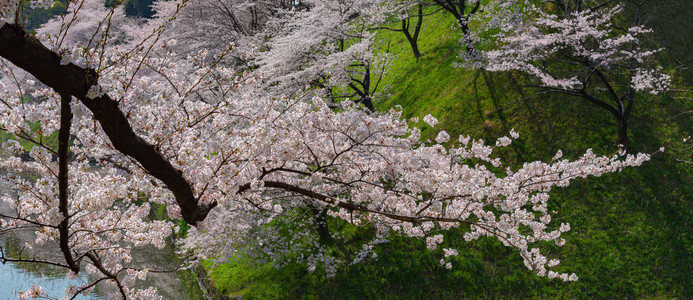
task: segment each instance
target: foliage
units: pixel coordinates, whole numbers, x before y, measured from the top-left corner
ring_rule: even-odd
[[[690,228],[688,169],[680,167],[667,151],[654,157],[672,173],[646,169],[592,179],[577,178],[615,172],[651,159],[648,154],[626,155],[611,144],[602,126],[592,125],[608,121],[579,103],[557,104],[556,98],[543,97],[534,104],[512,102],[525,91],[508,85],[526,79],[521,74],[450,71],[450,34],[426,37],[420,64],[405,60],[394,67],[401,71],[389,78],[394,104],[399,95],[430,92],[433,86],[444,104],[471,98],[477,104],[460,103],[448,107],[466,107],[470,122],[457,125],[455,130],[477,129],[496,146],[465,136],[453,140],[432,115],[422,116],[428,140],[420,141],[420,130],[402,120],[399,108],[380,113],[364,111],[347,100],[332,108],[321,98],[305,99],[306,92],[271,83],[275,78],[332,80],[344,77],[344,69],[362,60],[350,53],[369,56],[375,47],[361,36],[345,43],[350,51],[333,51],[335,43],[363,30],[366,9],[340,16],[342,6],[312,0],[277,17],[291,25],[289,39],[280,44],[271,33],[260,61],[219,40],[199,44],[169,39],[165,32],[186,3],[158,3],[158,17],[144,23],[132,22],[121,9],[84,3],[85,14],[62,26],[82,9],[81,4],[44,28],[43,45],[13,25],[2,22],[0,55],[37,77],[44,85],[33,86],[17,81],[3,87],[2,128],[17,138],[32,139],[42,132],[59,132],[58,145],[32,147],[33,162],[21,162],[15,157],[3,158],[3,167],[42,174],[36,181],[10,175],[1,177],[21,195],[5,199],[13,211],[2,215],[2,231],[34,227],[37,244],[52,243],[61,248],[62,259],[42,258],[37,262],[58,265],[78,273],[82,268],[117,286],[116,295],[128,298],[157,298],[153,289],[135,290],[133,283],[146,277],[146,271],[130,263],[129,249],[150,244],[162,248],[175,225],[168,220],[149,220],[150,202],[162,205],[156,211],[192,224],[178,246],[198,260],[231,261],[211,271],[222,291],[260,297],[369,297],[404,296],[472,297],[483,293],[494,296],[564,296],[605,297],[640,294],[691,294],[675,280],[690,281],[684,270],[690,263],[690,241],[667,239]],[[650,154],[690,123],[666,122],[666,126],[632,128],[636,148]],[[667,209],[644,199],[667,199],[677,208],[662,219],[676,221],[672,231],[643,226],[662,217],[641,211],[644,202],[657,213]],[[660,112],[670,112],[672,106],[656,105],[634,116],[635,124],[654,124]],[[624,245],[633,244],[657,254],[669,253],[681,266],[661,258],[663,269],[646,267],[644,262],[662,257],[645,255]],[[12,47],[29,42],[25,50],[46,63],[37,69]],[[296,64],[281,74],[261,71],[284,61]],[[23,151],[22,145],[7,140],[2,147],[15,155]],[[12,2],[1,2],[3,19],[11,22]],[[560,284],[549,279],[575,281],[574,268],[586,274],[581,282]],[[411,115],[416,102],[403,97],[404,115]],[[306,62],[291,58],[307,49],[313,57]],[[303,40],[302,32],[322,32],[317,40]],[[618,269],[634,264],[643,267],[623,275]],[[10,77],[20,70],[5,63],[2,70]],[[46,100],[22,103],[27,92]],[[58,167],[48,163],[49,152],[58,152]],[[67,291],[68,295],[92,288],[90,283]],[[413,79],[420,72],[435,68],[419,82]],[[647,281],[652,274],[665,274],[665,280]],[[461,110],[452,112],[443,121],[448,125]],[[295,45],[309,46],[298,51],[281,52]],[[556,154],[552,139],[564,142]],[[97,169],[86,166],[89,159],[97,159]],[[558,191],[553,187],[566,187],[571,180],[578,185]],[[247,269],[269,261],[268,265],[252,271]],[[662,189],[665,184],[677,184],[671,191]],[[467,83],[478,92],[459,96],[470,89]],[[357,1],[356,9],[372,4]],[[67,148],[77,159],[68,161]],[[568,238],[578,241],[562,248]],[[71,78],[67,85],[55,77]],[[277,282],[289,278],[288,288]],[[224,285],[230,278],[240,285]],[[435,26],[433,31],[455,31]],[[557,256],[570,263],[558,265]],[[77,141],[71,148],[69,135]],[[601,260],[595,272],[594,259]],[[358,23],[361,30],[348,29]],[[521,139],[513,127],[524,133]]]
[[[233,264],[233,273],[243,274],[253,272],[253,281],[236,281],[235,285],[220,284],[231,295],[254,296],[253,290],[267,284],[280,284],[283,291],[300,286],[302,293],[278,297],[363,299],[368,298],[618,298],[628,297],[683,298],[692,296],[690,267],[693,261],[693,210],[691,203],[693,173],[688,165],[676,161],[680,154],[668,149],[641,168],[616,175],[584,180],[566,189],[553,192],[551,203],[562,210],[561,217],[569,220],[575,231],[570,234],[571,246],[561,250],[564,266],[581,275],[577,282],[566,284],[551,282],[517,271],[522,262],[516,256],[493,240],[482,240],[457,246],[460,253],[452,270],[446,270],[435,263],[437,253],[426,251],[423,243],[416,239],[396,237],[376,249],[378,259],[367,259],[363,263],[346,267],[334,277],[315,281],[315,275],[270,269],[256,269]],[[523,79],[521,74],[487,74],[455,68],[457,35],[448,29],[455,25],[455,19],[439,13],[424,23],[421,41],[423,56],[418,64],[411,55],[406,41],[397,33],[379,32],[380,37],[392,40],[390,50],[397,55],[385,80],[389,82],[391,98],[380,107],[403,105],[405,116],[422,118],[427,111],[441,118],[440,126],[453,133],[474,131],[488,139],[503,134],[504,128],[515,127],[523,136],[511,145],[513,159],[517,161],[548,158],[558,146],[569,156],[586,147],[608,151],[613,148],[613,131],[598,124],[613,122],[596,108],[557,95],[537,97],[521,101],[529,92],[514,87],[512,83]],[[691,108],[691,102],[665,95],[652,100],[652,105],[635,113],[632,125],[633,147],[639,149],[656,148],[671,138],[680,140],[682,132],[693,132],[691,119],[667,118]],[[670,19],[669,9],[659,9],[653,24],[660,29],[660,20],[673,23],[686,21],[685,14],[679,14],[681,19]],[[422,136],[432,138],[438,133],[424,126]],[[682,52],[680,48],[667,48],[675,53]],[[455,238],[446,238],[445,248]],[[681,36],[670,34],[673,39]]]
[[[23,27],[29,32],[33,32],[52,18],[57,15],[64,13],[67,7],[66,2],[68,0],[57,0],[51,4],[50,7],[33,9],[29,9],[28,7],[25,7],[23,13]]]

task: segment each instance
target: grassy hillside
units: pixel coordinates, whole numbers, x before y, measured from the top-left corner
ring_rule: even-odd
[[[571,223],[572,229],[567,235],[568,244],[562,248],[552,248],[548,251],[562,258],[562,270],[578,273],[580,280],[573,283],[554,282],[535,276],[524,267],[519,256],[490,238],[464,244],[459,233],[449,233],[443,246],[461,249],[451,271],[437,265],[441,253],[428,251],[421,240],[399,237],[377,248],[378,258],[344,268],[333,278],[327,278],[319,271],[308,273],[302,265],[278,269],[269,267],[254,269],[241,262],[217,266],[210,273],[222,293],[250,298],[471,298],[522,297],[545,298],[693,298],[693,171],[691,166],[677,160],[688,154],[669,150],[658,155],[642,167],[600,177],[577,181],[568,188],[556,189],[551,194],[550,207],[560,212],[553,220]],[[520,74],[479,72],[454,68],[458,38],[449,15],[437,14],[426,19],[420,42],[423,57],[416,63],[404,35],[394,32],[380,32],[380,38],[390,39],[391,50],[397,57],[385,79],[391,99],[379,104],[380,109],[401,105],[407,117],[435,115],[452,135],[467,134],[478,138],[493,139],[504,135],[514,127],[522,137],[501,155],[517,164],[536,159],[549,160],[559,148],[569,157],[575,158],[589,148],[602,155],[615,151],[616,124],[607,113],[579,99],[544,95],[532,97],[533,91],[517,88],[516,83],[523,80]],[[680,142],[685,132],[693,132],[690,115],[673,116],[693,109],[692,101],[673,94],[637,100],[630,124],[633,147],[636,151],[653,152],[663,144]],[[691,26],[687,26],[688,34],[672,29],[674,24],[690,24],[690,2],[685,0],[664,0],[655,15],[653,25],[658,31],[666,30],[657,42],[671,49],[660,58],[668,68],[691,60]],[[690,86],[690,75],[685,70],[679,72],[682,86]],[[429,128],[424,130],[424,136],[432,136],[436,133]],[[678,3],[683,11],[674,9]]]

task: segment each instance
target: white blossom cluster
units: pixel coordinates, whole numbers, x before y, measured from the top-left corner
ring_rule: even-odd
[[[376,252],[374,251],[376,246],[380,244],[388,243],[389,242],[387,234],[389,233],[385,232],[384,233],[380,233],[373,239],[367,243],[364,244],[358,253],[356,253],[355,257],[351,263],[351,264],[355,264],[359,263],[365,259],[369,256],[372,258],[377,258],[378,256]]]
[[[648,91],[653,94],[657,94],[661,92],[666,90],[671,84],[671,76],[667,74],[663,74],[659,72],[651,70],[643,69],[637,69],[635,76],[632,77],[631,84],[632,88],[637,91]]]
[[[612,22],[623,12],[623,5],[608,6],[590,9],[588,4],[579,5],[582,9],[564,11],[559,7],[552,9],[544,9],[550,4],[538,5],[522,0],[498,1],[487,6],[484,14],[476,16],[480,24],[474,39],[488,46],[489,50],[481,51],[481,57],[475,61],[471,61],[462,55],[463,65],[477,65],[491,71],[519,70],[535,76],[542,86],[566,90],[584,88],[590,78],[580,73],[560,74],[546,66],[543,62],[555,56],[569,64],[589,66],[591,70],[609,71],[615,69],[625,68],[634,75],[631,80],[633,88],[637,90],[645,90],[655,94],[667,89],[670,83],[669,76],[654,69],[648,69],[644,67],[645,60],[660,50],[648,50],[643,44],[643,38],[652,31],[641,25],[633,25],[622,30]],[[493,37],[481,39],[483,35]],[[561,52],[570,54],[561,56]]]
[[[19,0],[0,0],[0,26],[4,25],[5,22],[10,22],[14,19],[15,12],[19,3]]]
[[[325,0],[301,1],[310,10],[295,10],[287,13],[287,17],[274,21],[267,32],[269,40],[266,46],[268,50],[258,54],[257,63],[265,81],[265,85],[272,93],[294,95],[306,88],[312,88],[316,85],[324,89],[319,95],[331,94],[330,89],[334,87],[343,88],[349,86],[353,79],[363,82],[372,79],[360,78],[364,76],[374,76],[386,72],[389,55],[386,53],[377,55],[373,53],[376,43],[375,34],[368,29],[384,19],[386,12],[380,1],[360,0],[337,1]]]
[[[331,108],[323,98],[306,99],[267,92],[255,72],[234,70],[234,47],[176,52],[177,42],[162,37],[172,18],[144,24],[145,34],[129,21],[120,18],[121,11],[113,10],[102,17],[124,31],[117,35],[85,16],[85,24],[73,23],[75,37],[66,28],[45,32],[52,48],[70,63],[99,70],[99,82],[90,89],[89,97],[107,96],[115,100],[135,133],[154,148],[180,172],[201,205],[217,204],[181,243],[181,249],[199,258],[232,257],[242,251],[261,262],[294,255],[283,262],[306,263],[311,270],[324,265],[328,274],[336,272],[339,261],[327,254],[307,225],[286,234],[269,225],[288,221],[305,222],[306,217],[292,215],[310,205],[355,225],[370,224],[382,235],[389,230],[425,240],[429,249],[436,249],[444,242],[444,230],[469,227],[463,238],[468,241],[491,236],[521,254],[527,267],[540,276],[576,281],[576,274],[556,273],[557,259],[546,257],[538,248],[546,243],[564,246],[563,233],[571,229],[568,223],[554,224],[548,202],[551,188],[568,186],[571,180],[621,171],[625,167],[637,166],[650,159],[647,154],[598,156],[589,150],[576,161],[562,159],[560,150],[551,162],[528,162],[518,169],[503,168],[503,163],[493,152],[509,145],[520,136],[514,130],[490,144],[465,136],[453,137],[441,130],[433,143],[420,142],[420,129],[410,126],[396,109],[380,113],[368,113],[350,101],[343,101],[338,109]],[[179,219],[182,213],[172,193],[138,162],[116,150],[87,107],[73,99],[69,172],[69,249],[82,259],[83,270],[101,279],[118,273],[120,295],[129,298],[157,299],[155,289],[134,289],[134,281],[146,278],[147,270],[132,265],[131,248],[149,245],[161,248],[174,230],[172,222],[149,219],[150,203],[164,204],[171,219]],[[0,168],[10,172],[0,177],[0,183],[17,193],[0,197],[11,209],[0,214],[0,232],[25,228],[34,229],[36,237],[32,244],[57,244],[61,237],[57,226],[66,217],[58,211],[58,165],[50,159],[57,149],[43,142],[42,137],[59,130],[60,97],[42,84],[29,85],[27,81],[17,81],[0,89],[0,129],[35,144],[25,161],[19,158],[24,150],[16,140],[2,143],[2,151],[15,155],[0,156]],[[307,72],[311,69],[278,64],[282,61],[300,60],[305,45],[328,47],[314,53],[332,52],[323,39],[333,33],[338,38],[350,30],[336,30],[349,25],[342,1],[315,1],[314,11],[322,11],[328,19],[301,19],[312,24],[275,41],[275,49],[262,55],[268,69],[297,68]],[[335,79],[352,58],[324,61],[318,58],[317,62],[331,67]],[[573,25],[590,28],[595,15],[577,15]],[[555,23],[548,14],[542,24],[567,32],[576,30]],[[382,239],[366,244],[356,260],[365,258]],[[532,51],[554,43],[540,39],[536,45],[512,51]],[[68,297],[90,289],[90,283],[67,290]],[[98,41],[84,38],[89,30],[102,33]],[[558,33],[554,38],[565,42],[581,40]],[[3,74],[16,74],[16,69],[0,63]],[[433,128],[439,121],[429,114],[423,120]],[[457,254],[455,249],[444,248],[446,260]],[[311,33],[326,28],[321,37],[312,41]],[[366,46],[354,43],[351,47],[364,54]],[[41,294],[40,290],[31,288],[27,295]],[[84,6],[92,10],[105,10],[102,6]],[[608,50],[604,60],[616,60]],[[299,81],[313,76],[299,73]],[[31,179],[16,174],[34,174]],[[284,80],[281,74],[269,79]],[[599,35],[588,30],[584,35]],[[353,55],[347,50],[338,55]]]

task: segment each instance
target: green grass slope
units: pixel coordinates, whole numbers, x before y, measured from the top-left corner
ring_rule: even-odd
[[[553,222],[571,222],[572,229],[566,236],[568,243],[564,248],[549,248],[548,252],[562,259],[561,270],[578,273],[580,280],[570,284],[537,277],[525,268],[519,255],[490,238],[466,244],[457,231],[449,233],[442,247],[456,247],[461,251],[450,271],[439,267],[440,251],[429,252],[421,240],[399,237],[376,248],[377,257],[355,265],[342,267],[334,278],[328,278],[320,271],[310,273],[300,266],[291,266],[281,269],[269,267],[256,269],[239,262],[223,264],[211,269],[210,276],[222,293],[249,298],[327,298],[352,299],[375,298],[435,299],[452,298],[693,298],[693,171],[691,166],[678,160],[690,155],[673,149],[657,155],[642,167],[600,177],[575,181],[570,187],[553,190],[549,208],[559,211]],[[567,157],[575,158],[589,148],[604,155],[615,151],[616,124],[605,112],[579,99],[544,95],[531,98],[533,91],[518,89],[515,84],[522,80],[521,75],[481,72],[454,68],[458,38],[449,15],[437,14],[426,19],[420,41],[423,57],[416,63],[402,34],[394,32],[380,32],[380,38],[390,39],[390,49],[397,57],[385,79],[391,98],[378,106],[382,109],[400,105],[406,117],[422,117],[429,113],[439,118],[440,125],[453,135],[464,134],[489,140],[505,135],[514,127],[522,137],[501,155],[515,165],[532,160],[548,160],[561,148]],[[690,115],[674,116],[693,109],[690,99],[667,95],[638,100],[630,124],[633,147],[636,151],[653,152],[664,144],[677,145],[684,133],[693,131]],[[662,37],[661,43],[673,49],[661,59],[669,66],[675,66],[679,55],[690,55],[690,26],[687,43],[670,28]],[[666,23],[689,22],[689,11],[656,15]],[[661,11],[668,11],[677,3],[686,6],[688,1],[662,0]],[[428,128],[421,122],[425,137],[435,136],[435,129]],[[682,76],[681,86],[690,86],[689,76]],[[654,27],[668,28],[658,23]]]

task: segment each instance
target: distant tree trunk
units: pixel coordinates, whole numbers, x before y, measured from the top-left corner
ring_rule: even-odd
[[[625,149],[629,149],[630,147],[630,141],[628,137],[628,133],[627,116],[625,117],[620,118],[617,120],[618,128],[618,143],[622,145]]]
[[[356,102],[363,104],[370,112],[376,112],[372,101],[371,86],[371,82],[370,78],[371,74],[370,67],[371,67],[370,63],[365,63],[361,65],[364,68],[363,73],[363,78],[360,80],[352,75],[349,85],[359,97],[359,98]]]
[[[460,25],[463,35],[462,39],[463,39],[465,45],[465,49],[467,56],[471,58],[476,57],[476,47],[474,42],[472,38],[471,37],[471,32],[466,21],[458,19],[458,24]]]
[[[259,22],[258,18],[257,7],[256,6],[252,6],[251,8],[250,6],[251,20],[251,30],[253,31],[257,31],[259,28]]]
[[[625,149],[630,149],[630,141],[628,137],[628,119],[632,110],[633,104],[634,106],[635,90],[631,87],[628,92],[625,96],[625,104],[622,100],[620,107],[621,113],[619,118],[617,118],[618,124],[619,143],[623,145]]]
[[[312,203],[308,203],[308,207],[311,211],[314,217],[314,225],[317,233],[321,242],[325,243],[331,241],[331,236],[329,232],[329,228],[327,222],[327,209],[322,209]]]
[[[433,0],[433,2],[447,11],[455,17],[462,32],[467,54],[471,57],[475,56],[476,52],[474,43],[471,37],[471,33],[468,26],[468,21],[479,9],[482,1],[477,1],[471,9],[467,13],[467,0]]]
[[[417,12],[417,22],[415,26],[413,34],[409,32],[410,24],[410,18],[402,19],[402,31],[410,44],[411,47],[416,60],[418,61],[421,56],[418,46],[418,39],[423,20],[423,3],[419,1]]]

